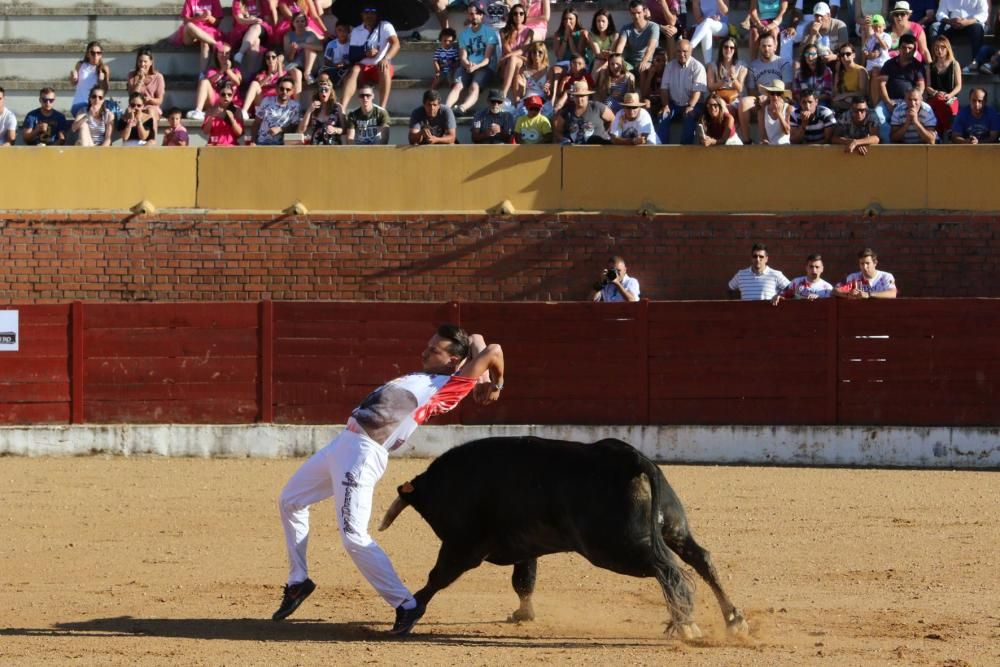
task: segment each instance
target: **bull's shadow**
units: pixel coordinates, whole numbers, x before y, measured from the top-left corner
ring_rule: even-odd
[[[515,636],[501,633],[492,633],[487,629],[502,624],[502,620],[454,623],[421,622],[411,636],[399,639],[386,633],[387,628],[364,622],[348,622],[336,623],[303,619],[294,622],[278,623],[261,619],[212,619],[202,618],[180,619],[146,618],[120,616],[116,617],[57,623],[45,628],[0,628],[0,636],[67,637],[146,637],[246,641],[297,642],[369,642],[381,640],[451,646],[514,648],[588,649],[598,645],[603,647],[614,646],[659,645],[678,648],[678,641],[655,636],[646,639],[568,636],[539,638]],[[475,629],[459,633],[448,633],[447,628],[452,625]]]

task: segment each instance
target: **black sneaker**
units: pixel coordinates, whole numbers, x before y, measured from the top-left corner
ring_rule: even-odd
[[[417,606],[411,609],[404,609],[402,605],[396,608],[396,617],[394,625],[389,631],[390,634],[401,636],[407,635],[416,623],[424,614],[427,607],[418,603]]]
[[[272,616],[272,620],[277,621],[283,620],[292,614],[311,593],[315,590],[316,586],[312,580],[308,578],[302,582],[284,586],[283,598],[280,607]]]

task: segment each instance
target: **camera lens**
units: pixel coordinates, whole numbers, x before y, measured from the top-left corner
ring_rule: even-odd
[[[606,280],[610,281],[614,281],[618,276],[616,269],[610,268],[606,270]]]

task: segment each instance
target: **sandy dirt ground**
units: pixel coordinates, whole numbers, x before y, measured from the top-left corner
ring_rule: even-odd
[[[954,472],[670,466],[666,475],[684,501],[696,536],[713,554],[729,594],[746,615],[752,631],[746,639],[729,638],[707,585],[698,587],[696,619],[707,636],[689,645],[662,636],[667,613],[655,580],[628,578],[595,568],[577,555],[553,555],[540,560],[535,623],[512,624],[504,620],[516,606],[508,569],[485,564],[439,594],[409,639],[389,639],[385,634],[393,613],[362,580],[340,547],[331,503],[315,507],[310,564],[317,591],[288,622],[270,622],[287,570],[275,504],[280,487],[301,461],[114,458],[29,459],[0,457],[0,663],[7,665],[76,664],[109,665],[529,664],[840,665],[1000,665],[1000,478],[996,472]],[[420,588],[434,561],[439,542],[411,508],[378,538],[411,588]],[[395,495],[395,486],[426,468],[426,459],[393,460],[376,496],[375,524]]]

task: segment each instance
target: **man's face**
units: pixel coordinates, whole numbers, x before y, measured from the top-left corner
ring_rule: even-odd
[[[907,62],[912,59],[916,48],[915,44],[911,43],[899,43],[899,53],[901,61]]]
[[[867,119],[868,109],[867,103],[852,104],[852,114],[851,118],[854,123],[861,126],[865,121]]]
[[[691,47],[689,43],[683,43],[677,47],[677,61],[679,65],[684,66],[687,64],[690,59],[691,53]]]
[[[474,27],[478,27],[482,22],[483,18],[483,14],[479,13],[476,8],[470,7],[467,13],[470,24]]]
[[[362,109],[366,112],[370,111],[373,107],[373,92],[371,88],[361,89],[359,93],[360,105]]]
[[[906,101],[907,108],[910,110],[919,110],[921,106],[921,96],[919,92],[915,88],[907,94]]]
[[[589,102],[589,96],[583,95],[577,95],[573,97],[575,106],[579,109],[586,108]]]
[[[281,83],[280,83],[277,89],[277,98],[279,102],[283,104],[286,103],[291,96],[294,90],[293,83],[286,81]]]
[[[624,261],[615,262],[613,261],[609,261],[606,268],[616,270],[619,277],[620,278],[626,275],[626,265]]]
[[[970,97],[970,104],[971,110],[974,116],[979,117],[983,114],[986,102],[986,93],[983,91],[975,91]]]
[[[801,98],[800,102],[800,106],[803,113],[810,116],[816,111],[817,105],[817,99],[811,95],[806,95]]]
[[[645,13],[645,8],[640,6],[641,7],[635,7],[630,9],[630,13],[632,17],[633,22],[636,27],[640,27],[644,26],[646,22]]]
[[[759,50],[763,60],[770,60],[774,56],[776,45],[774,40],[771,36],[767,38],[763,39],[759,42]]]
[[[422,364],[425,371],[443,374],[448,374],[452,373],[460,360],[459,358],[449,352],[450,341],[446,340],[435,334],[428,342],[427,346],[422,354]]]
[[[48,92],[40,95],[39,100],[41,109],[44,115],[48,115],[55,109],[56,95],[54,92]]]
[[[377,22],[377,14],[373,11],[362,11],[362,21],[364,25],[368,28],[374,27]]]
[[[454,42],[454,38],[449,34],[441,38],[441,44],[443,48],[450,48]]]
[[[753,250],[751,258],[752,261],[751,266],[754,272],[761,273],[766,267],[768,260],[768,255],[766,251],[762,250]]]
[[[810,282],[814,282],[820,278],[824,269],[823,262],[820,260],[815,260],[806,264],[806,275]]]
[[[350,35],[350,29],[345,25],[338,25],[335,29],[335,33],[337,38],[340,43],[344,43],[348,42]]]
[[[430,100],[424,102],[423,105],[427,117],[431,118],[436,117],[439,111],[440,107],[440,100]]]
[[[866,278],[870,279],[875,277],[877,262],[874,258],[870,256],[859,258],[859,269]]]

